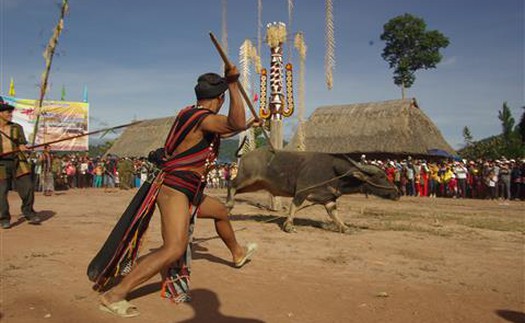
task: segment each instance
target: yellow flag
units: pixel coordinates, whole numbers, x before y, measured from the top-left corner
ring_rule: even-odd
[[[14,83],[14,80],[15,79],[11,78],[9,89],[8,95],[13,97],[17,95],[16,94]]]

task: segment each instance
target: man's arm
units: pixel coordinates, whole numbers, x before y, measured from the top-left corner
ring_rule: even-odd
[[[247,121],[246,126],[244,129],[227,133],[221,134],[221,138],[229,138],[234,136],[245,130],[246,130],[252,127],[259,127],[261,126],[260,121],[259,119],[255,119],[254,116]]]
[[[212,132],[220,134],[224,134],[241,131],[246,129],[246,124],[244,104],[240,93],[238,81],[239,74],[236,67],[233,66],[225,71],[226,77],[228,84],[230,104],[229,109],[228,116],[220,115],[211,115],[205,118],[201,124],[200,128],[205,131]]]

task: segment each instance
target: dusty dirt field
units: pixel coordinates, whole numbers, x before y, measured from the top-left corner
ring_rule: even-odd
[[[129,299],[139,307],[142,315],[133,319],[119,319],[98,309],[97,296],[86,276],[86,268],[135,192],[86,189],[60,192],[50,198],[37,193],[35,207],[46,220],[41,226],[32,226],[22,221],[9,230],[1,231],[0,318],[2,322],[155,322],[525,322],[524,265],[525,202],[517,202],[441,199],[403,198],[396,202],[358,195],[342,197],[339,201],[340,214],[351,228],[345,235],[322,227],[328,220],[323,207],[315,206],[300,211],[296,220],[298,233],[288,234],[279,229],[284,218],[259,206],[268,203],[267,192],[239,195],[232,216],[239,241],[256,241],[260,247],[253,261],[241,269],[232,268],[228,251],[217,237],[210,219],[197,222],[192,279],[193,302],[176,306],[159,297],[160,277],[155,277],[131,294]],[[160,245],[159,216],[155,214],[143,251]],[[20,204],[18,196],[10,192],[11,209],[16,221]],[[225,191],[214,190],[207,192],[224,200]]]

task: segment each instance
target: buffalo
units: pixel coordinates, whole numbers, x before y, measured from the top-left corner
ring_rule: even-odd
[[[344,154],[334,154],[314,152],[303,152],[279,150],[272,151],[265,147],[251,151],[241,157],[238,172],[228,189],[227,208],[233,208],[235,194],[265,190],[275,196],[292,197],[292,200],[288,216],[283,225],[283,231],[288,232],[295,232],[293,221],[295,214],[305,200],[313,204],[323,204],[329,216],[333,220],[340,232],[345,232],[347,227],[337,214],[336,200],[343,194],[361,193],[374,195],[391,200],[398,200],[400,195],[396,186],[387,179],[384,171],[374,165],[363,165],[356,162]]]

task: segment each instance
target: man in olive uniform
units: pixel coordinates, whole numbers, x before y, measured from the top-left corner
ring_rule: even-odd
[[[127,190],[131,188],[131,183],[133,172],[133,165],[131,160],[127,157],[124,158],[118,161],[117,167],[120,181],[120,189]]]
[[[11,216],[9,212],[8,193],[11,181],[14,181],[16,189],[22,200],[22,214],[27,219],[30,224],[40,224],[41,220],[33,209],[34,197],[34,189],[31,177],[31,168],[29,163],[23,152],[27,150],[27,143],[22,126],[12,121],[14,107],[4,102],[0,96],[0,225],[3,229],[7,229],[11,227]],[[17,150],[11,154],[5,154]]]

